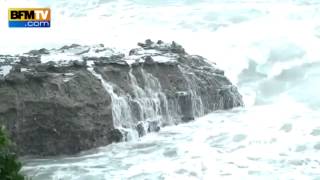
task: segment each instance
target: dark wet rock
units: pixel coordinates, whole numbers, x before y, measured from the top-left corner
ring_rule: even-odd
[[[70,66],[72,66],[76,68],[83,68],[87,67],[87,63],[88,62],[84,61],[74,60],[76,61],[72,61],[68,64],[70,64]]]
[[[138,46],[142,47],[146,49],[151,49],[153,46],[154,42],[153,42],[149,39],[147,39],[147,41],[146,39],[144,43],[138,43]]]
[[[129,52],[129,56],[137,54],[137,49],[131,49]]]
[[[146,64],[154,64],[155,62],[151,56],[145,56],[144,59]]]
[[[224,71],[219,69],[214,69],[213,72],[220,75],[224,75]]]
[[[50,52],[50,51],[44,48],[42,48],[38,50],[32,50],[25,54],[27,54],[35,56],[47,54],[51,53]]]
[[[134,130],[138,132],[139,136],[143,136],[148,132],[157,132],[165,125],[171,125],[191,121],[198,117],[220,109],[228,109],[243,105],[242,98],[237,89],[224,75],[224,71],[217,68],[215,64],[200,56],[187,54],[182,46],[175,42],[167,43],[161,41],[155,42],[147,40],[143,43],[139,43],[140,48],[132,49],[127,57],[122,53],[117,53],[109,49],[104,50],[103,46],[95,47],[82,46],[75,44],[63,47],[57,50],[41,50],[33,51],[28,55],[18,56],[0,55],[0,66],[9,65],[13,66],[9,74],[0,78],[0,124],[6,127],[11,137],[18,147],[17,151],[22,155],[38,155],[43,156],[52,155],[71,154],[112,143],[130,139],[130,131]],[[128,106],[129,117],[117,121],[122,121],[120,126],[114,127],[114,115],[113,108],[117,109],[120,104],[112,103],[112,98],[115,94],[127,102]],[[67,52],[74,60],[65,61],[65,59],[41,63],[41,58]],[[112,93],[105,88],[103,83],[107,83],[113,88]],[[103,81],[95,76],[92,70],[101,77]],[[91,52],[102,53],[96,56],[92,55]],[[87,53],[89,49],[98,50]],[[105,51],[111,55],[102,55]]]
[[[97,66],[103,66],[109,64],[122,64],[124,65],[128,63],[123,59],[126,56],[123,54],[114,54],[116,55],[112,55],[108,57],[85,57],[84,60],[89,61],[94,61],[94,64]]]
[[[238,92],[237,88],[233,85],[225,85],[227,86],[223,86],[220,90],[219,88],[219,94],[221,97],[221,99],[223,106],[224,109],[229,109],[234,107],[241,106],[243,105],[242,98],[242,97]]]
[[[181,118],[183,122],[188,122],[194,120],[193,105],[192,101],[192,97],[190,93],[188,92],[179,92],[177,93],[178,97],[178,100],[182,115],[182,118]]]
[[[24,66],[28,66],[30,65],[37,64],[41,63],[41,61],[39,57],[37,56],[23,56],[19,57],[20,61],[19,63]]]
[[[5,125],[14,141],[17,145],[19,154],[24,155],[41,155],[39,156],[66,154],[72,154],[95,147],[109,144],[117,139],[115,135],[110,136],[113,126],[111,108],[110,110],[111,101],[110,96],[108,96],[98,80],[91,74],[84,70],[78,70],[70,81],[65,82],[62,74],[47,72],[35,72],[11,73],[0,87],[0,123]]]
[[[34,67],[37,72],[58,72],[59,70],[59,69],[56,63],[52,61],[42,64],[40,64]]]
[[[158,39],[157,44],[160,44],[158,45],[165,43],[161,40],[159,40]]]
[[[100,46],[100,49],[96,49],[95,52],[96,53],[98,53],[108,50],[106,47],[105,49],[103,44],[98,45]]]
[[[161,128],[160,129],[160,125],[158,121],[152,121],[148,122],[148,132],[159,132]]]
[[[194,120],[195,118],[192,116],[184,116],[181,118],[182,122],[189,122]]]
[[[123,138],[123,135],[119,129],[114,129],[110,131],[108,138],[109,142],[121,142]]]
[[[185,52],[184,48],[180,45],[173,41],[171,45],[171,50],[173,53],[184,54]]]
[[[143,49],[148,50],[152,49],[159,50],[161,52],[169,52],[179,54],[184,54],[186,53],[183,47],[174,41],[170,44],[167,44],[160,40],[156,43],[148,39],[143,43],[138,43],[138,46],[142,47]]]
[[[82,45],[76,44],[72,44],[70,45],[66,45],[60,48],[59,50],[66,50],[79,47]]]
[[[143,122],[139,122],[136,127],[136,129],[138,133],[139,137],[141,137],[145,135],[146,133]]]

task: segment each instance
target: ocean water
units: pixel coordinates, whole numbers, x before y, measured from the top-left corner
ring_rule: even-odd
[[[55,180],[144,179],[209,179],[275,179],[320,180],[320,94],[320,1],[316,0],[191,0],[90,0],[86,1],[66,0],[0,0],[0,12],[7,12],[7,7],[26,7],[49,6],[52,10],[52,27],[48,29],[7,29],[7,15],[0,15],[0,54],[13,53],[20,53],[36,48],[53,48],[72,43],[91,44],[103,43],[107,46],[125,50],[136,46],[137,42],[150,38],[154,40],[175,41],[183,45],[188,53],[202,55],[226,71],[226,75],[239,87],[247,106],[227,111],[214,112],[189,123],[164,128],[158,133],[152,133],[142,138],[89,151],[70,157],[55,157],[48,159],[25,159],[22,172],[36,180],[51,179]]]
[[[276,106],[263,106],[246,109],[236,109],[226,112],[221,111],[206,116],[187,124],[163,128],[159,133],[149,134],[139,140],[109,145],[109,146],[86,152],[74,157],[59,157],[48,159],[38,159],[28,160],[22,171],[35,179],[79,179],[83,180],[94,179],[130,179],[134,180],[147,179],[168,179],[172,180],[181,179],[250,179],[254,180],[259,179],[296,179],[300,180],[311,179],[315,180],[320,178],[319,168],[320,164],[319,152],[320,148],[320,128],[315,126],[319,118],[320,114],[298,106],[287,107],[296,113],[280,110],[282,105]]]

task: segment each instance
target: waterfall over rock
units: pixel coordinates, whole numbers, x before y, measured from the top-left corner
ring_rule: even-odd
[[[101,146],[116,142],[136,139],[150,132],[157,132],[164,126],[177,124],[183,122],[188,122],[198,117],[219,109],[228,109],[243,105],[242,98],[235,86],[224,76],[224,72],[201,56],[187,54],[181,45],[174,42],[168,44],[161,41],[155,42],[147,40],[143,43],[139,43],[140,48],[131,49],[128,55],[106,48],[102,45],[90,46],[73,45],[51,50],[42,49],[15,56],[0,56],[0,66],[10,70],[0,76],[0,123],[5,125],[17,146],[17,151],[24,155],[46,155],[73,154],[83,150]]]

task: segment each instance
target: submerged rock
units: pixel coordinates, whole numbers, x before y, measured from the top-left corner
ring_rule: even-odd
[[[161,128],[160,129],[160,125],[158,121],[150,121],[148,124],[148,132],[159,132]]]
[[[138,133],[139,137],[141,137],[145,135],[146,135],[145,127],[144,126],[143,122],[139,122],[136,127],[136,129]]]
[[[121,142],[123,138],[123,135],[119,129],[113,129],[113,130],[109,132],[109,142]]]
[[[183,122],[188,122],[198,117],[219,109],[228,109],[243,105],[242,98],[237,89],[224,75],[224,71],[217,68],[215,64],[208,61],[204,57],[187,54],[182,46],[175,42],[167,43],[160,40],[156,43],[147,39],[144,43],[139,43],[140,48],[132,49],[128,56],[100,45],[90,47],[75,44],[58,49],[30,51],[29,53],[19,56],[0,55],[1,66],[10,66],[12,69],[0,78],[0,124],[6,127],[17,146],[17,151],[22,155],[38,155],[42,156],[79,153],[80,151],[134,138],[135,134],[140,137],[149,132],[156,132],[160,130],[161,126],[177,124]]]

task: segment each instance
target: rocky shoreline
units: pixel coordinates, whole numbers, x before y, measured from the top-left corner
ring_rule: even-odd
[[[131,50],[127,55],[101,45],[91,46],[72,45],[50,50],[45,49],[35,50],[17,56],[0,55],[0,124],[4,125],[17,146],[17,152],[21,155],[49,156],[54,155],[71,154],[112,143],[143,136],[148,132],[159,131],[162,126],[171,125],[190,121],[198,117],[220,109],[228,109],[239,106],[243,106],[242,98],[237,89],[225,76],[224,72],[201,56],[187,54],[182,46],[176,43],[153,42],[147,39],[144,43],[138,43],[139,47]]]

